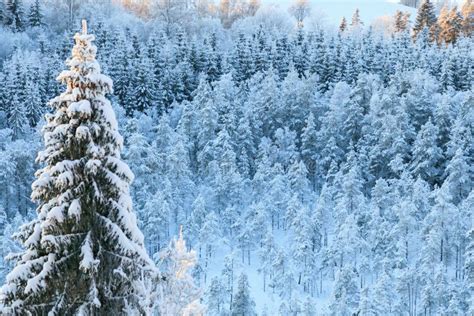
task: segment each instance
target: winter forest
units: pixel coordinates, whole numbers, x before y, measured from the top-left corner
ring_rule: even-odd
[[[283,3],[254,0],[83,0],[0,0],[0,315],[158,315],[162,316],[347,315],[474,315],[474,1],[391,1],[395,10],[374,20],[362,19],[372,0],[332,24],[313,8],[318,1],[296,0]]]

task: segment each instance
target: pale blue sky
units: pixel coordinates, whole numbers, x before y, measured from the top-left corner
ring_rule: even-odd
[[[378,17],[386,15],[393,15],[396,10],[410,11],[413,16],[416,10],[399,4],[397,0],[310,0],[313,12],[319,15],[324,15],[327,22],[334,23],[339,23],[343,16],[350,20],[351,16],[356,9],[359,8],[362,20],[367,24],[369,24]],[[291,0],[263,0],[263,3],[268,4],[278,4],[279,6],[286,7],[293,1]]]

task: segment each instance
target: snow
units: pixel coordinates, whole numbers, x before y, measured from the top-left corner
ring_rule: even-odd
[[[95,159],[91,159],[87,161],[85,168],[85,170],[91,173],[92,174],[96,174],[98,169],[100,168],[102,164],[101,160]]]
[[[9,274],[6,279],[8,281],[13,280],[17,278],[21,279],[25,279],[30,275],[31,271],[30,267],[32,263],[29,262],[15,267],[13,269]],[[14,285],[10,286],[8,282],[4,285],[3,289],[9,288],[9,291],[15,290],[16,287]]]
[[[121,160],[115,157],[111,156],[107,157],[107,163],[112,165],[112,166],[116,168],[115,172],[120,175],[124,176],[131,181],[133,181],[134,177],[134,175],[128,165]]]
[[[34,245],[38,243],[41,237],[41,226],[38,222],[35,226],[34,224],[33,232],[25,242],[25,247],[29,247]]]
[[[96,83],[100,86],[103,87],[107,87],[109,90],[110,88],[110,93],[112,93],[113,82],[112,82],[111,78],[105,75],[101,74],[89,74],[86,78],[92,82]]]
[[[389,259],[393,267],[405,265],[407,275],[417,283],[433,266],[438,232],[446,234],[447,248],[461,249],[466,228],[454,226],[467,224],[473,205],[461,201],[471,190],[468,167],[445,168],[450,154],[433,147],[466,146],[471,139],[459,140],[463,145],[445,143],[459,136],[450,130],[454,120],[466,123],[470,117],[460,117],[471,99],[461,100],[461,92],[469,82],[459,76],[459,83],[451,83],[434,73],[441,64],[446,71],[445,57],[453,57],[460,67],[469,63],[464,50],[473,46],[469,42],[447,48],[434,45],[427,50],[418,43],[413,45],[408,33],[379,41],[377,32],[350,32],[332,33],[311,34],[288,32],[289,49],[270,72],[259,72],[247,82],[233,82],[239,65],[226,64],[225,70],[230,72],[219,81],[193,91],[192,100],[173,103],[175,114],[171,124],[168,116],[148,109],[131,119],[122,112],[136,110],[134,90],[145,91],[131,83],[123,89],[128,95],[121,101],[118,93],[113,100],[127,142],[125,156],[132,168],[119,158],[123,140],[118,130],[118,123],[107,95],[112,85],[110,78],[100,74],[94,48],[87,43],[93,36],[75,36],[80,42],[68,64],[75,69],[65,72],[58,78],[69,83],[65,93],[52,101],[56,113],[49,117],[44,137],[47,149],[39,154],[38,163],[47,165],[36,173],[32,198],[40,203],[38,218],[22,232],[27,250],[9,277],[8,292],[22,291],[21,282],[30,279],[27,290],[39,290],[55,259],[40,257],[49,249],[65,249],[70,238],[82,238],[72,246],[81,259],[74,262],[74,267],[93,274],[98,263],[100,244],[94,231],[74,234],[50,234],[57,222],[87,220],[82,211],[91,212],[89,197],[100,206],[93,220],[99,224],[111,245],[106,249],[125,266],[114,269],[116,278],[131,278],[125,264],[141,262],[152,264],[144,248],[144,242],[155,258],[182,223],[190,234],[187,248],[181,233],[174,245],[175,270],[167,270],[178,288],[191,279],[189,272],[199,256],[196,280],[205,291],[214,277],[227,278],[225,258],[232,257],[233,291],[235,295],[238,276],[244,273],[248,276],[251,296],[256,302],[257,311],[277,316],[283,302],[289,308],[296,308],[307,300],[322,314],[345,299],[338,300],[334,289],[342,287],[340,269],[355,266],[370,292],[387,282],[385,265]],[[344,14],[349,22],[357,7],[367,27],[382,14],[392,15],[396,9],[413,10],[390,1],[313,0],[312,23],[325,13],[327,21],[336,24]],[[273,58],[284,32],[275,35],[265,29],[260,33],[243,33],[251,53],[246,60],[252,68],[258,57]],[[0,176],[5,189],[9,211],[21,203],[7,199],[25,181],[8,181],[17,176],[15,167]],[[115,47],[106,55],[104,68],[118,78],[130,77],[129,71],[114,73],[114,64],[129,47],[129,42],[121,48]],[[69,153],[66,147],[75,136],[87,148],[80,160],[56,162]],[[296,47],[300,34],[311,53],[308,57],[309,76],[298,76],[302,47]],[[454,278],[454,261],[445,263],[449,286],[442,290],[455,291],[461,287]],[[173,60],[181,54],[172,31],[163,41]],[[9,140],[0,141],[0,154],[6,153],[2,166],[12,158],[20,166],[23,161],[2,148],[16,143],[0,130]],[[88,301],[82,306],[84,315],[90,304],[100,306],[95,283],[91,281]],[[166,87],[163,79],[150,73],[148,84],[159,92]],[[457,189],[458,202],[446,191],[430,190],[443,182],[442,189],[466,186],[467,193]],[[389,280],[398,293],[387,291],[393,300],[404,299],[399,280]],[[224,53],[233,58],[233,39],[225,31]],[[260,43],[254,41],[260,34],[266,34],[268,49],[253,55]],[[440,165],[439,175],[425,175],[418,168],[428,169],[433,165]],[[468,165],[468,151],[458,149],[456,157]],[[291,67],[287,79],[280,78],[280,67]],[[428,287],[415,283],[415,299]],[[413,76],[404,67],[419,67],[420,76]],[[167,71],[176,69],[173,63],[159,64],[155,63]],[[201,39],[197,34],[192,47],[201,50]],[[319,81],[325,72],[341,76]],[[98,90],[82,86],[83,82],[99,84]],[[132,170],[137,174],[135,183],[130,192],[129,183],[134,177]],[[393,168],[392,153],[398,158],[398,168]],[[301,134],[304,124],[314,135]],[[263,272],[267,275],[267,289],[263,289]],[[81,88],[72,88],[74,80],[80,80]],[[422,127],[430,116],[432,128]],[[339,53],[340,58],[334,65],[332,57]],[[391,268],[394,278],[401,269]],[[139,218],[145,235],[137,228]],[[140,42],[139,48],[154,48]],[[134,278],[136,283],[153,281]],[[421,180],[419,188],[411,178]],[[183,296],[175,295],[171,299],[179,301]],[[467,179],[457,179],[459,174],[465,174]],[[437,109],[446,98],[445,108]],[[418,118],[418,110],[427,112]],[[18,196],[28,190],[18,190]],[[375,72],[369,76],[359,74]]]
[[[49,253],[46,262],[43,263],[41,272],[35,276],[29,279],[28,278],[27,284],[24,291],[26,295],[27,294],[31,292],[35,293],[36,292],[41,288],[45,286],[45,279],[53,269],[53,268],[55,261],[56,255],[53,253]],[[44,258],[39,258],[44,260],[46,258],[42,257]]]
[[[86,236],[86,237],[81,247],[81,257],[82,259],[80,263],[80,267],[84,272],[88,272],[99,264],[100,262],[99,260],[94,258],[93,254],[92,247],[91,233],[89,232]]]
[[[74,176],[73,172],[69,171],[64,171],[66,172],[63,172],[57,176],[56,183],[63,187],[65,187],[72,183],[73,183],[74,177]]]
[[[90,134],[89,129],[87,126],[79,126],[76,130],[76,137],[80,140],[84,140],[88,138]]]
[[[89,100],[79,100],[81,101],[69,103],[68,111],[67,109],[69,115],[72,116],[76,114],[78,114],[82,117],[86,117],[90,116],[92,112],[92,108],[90,103]]]
[[[64,206],[55,206],[57,207],[53,207],[47,214],[46,220],[49,221],[54,220],[58,222],[63,222],[64,220]]]
[[[52,178],[51,178],[49,173],[47,172],[43,172],[39,178],[32,183],[32,189],[35,193],[32,197],[33,200],[37,199],[36,198],[36,190],[40,189],[41,188],[45,188],[49,186],[52,182]]]
[[[115,112],[114,112],[112,107],[110,101],[108,100],[104,97],[100,97],[96,98],[96,100],[102,103],[101,110],[104,118],[106,122],[110,124],[110,128],[113,130],[117,130],[118,129],[118,125],[116,119]]]
[[[133,241],[139,244],[144,244],[144,237],[141,231],[133,229],[137,224],[137,220],[135,214],[130,212],[131,208],[131,199],[121,198],[120,204],[114,201],[110,201],[116,210],[119,223],[129,231],[131,235],[130,238]],[[124,200],[127,200],[124,204]]]
[[[81,210],[80,201],[79,199],[74,199],[70,204],[69,208],[68,209],[68,215],[70,216],[79,218],[81,214]]]

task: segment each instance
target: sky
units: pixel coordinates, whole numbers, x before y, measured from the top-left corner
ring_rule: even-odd
[[[399,4],[399,0],[309,0],[312,6],[313,13],[316,12],[318,16],[324,16],[328,23],[339,23],[343,16],[350,21],[354,11],[359,8],[362,21],[369,24],[379,17],[387,15],[392,16],[396,10],[407,11],[411,13],[412,21],[416,15],[416,9]],[[265,4],[276,4],[282,7],[288,7],[293,0],[261,0]],[[454,3],[462,4],[463,0],[447,0]]]
[[[355,10],[359,8],[362,21],[369,24],[379,17],[386,15],[393,15],[396,10],[409,11],[413,17],[417,10],[412,8],[398,4],[398,0],[310,0],[312,7],[312,11],[319,16],[323,16],[326,21],[330,23],[339,23],[344,15],[349,22]],[[283,7],[287,7],[293,0],[263,0],[263,3],[268,4],[276,4]]]

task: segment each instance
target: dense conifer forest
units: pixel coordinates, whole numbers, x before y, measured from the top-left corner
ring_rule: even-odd
[[[15,301],[28,302],[28,292],[57,304],[58,315],[75,310],[110,313],[108,292],[129,298],[120,310],[152,315],[230,315],[470,315],[474,314],[474,89],[474,2],[468,0],[457,6],[438,8],[430,0],[421,1],[416,17],[397,10],[382,31],[361,20],[358,12],[342,21],[339,29],[312,22],[309,3],[299,0],[288,11],[250,1],[193,2],[163,1],[97,1],[93,2],[1,0],[0,5],[0,271],[0,307],[9,313]],[[82,233],[89,218],[76,216],[80,208],[70,201],[62,205],[55,197],[72,191],[80,182],[102,193],[91,205],[100,210],[106,232]],[[78,264],[90,280],[45,267],[54,259],[46,256],[51,249]],[[93,268],[97,262],[84,254],[97,251],[91,244],[102,237],[110,254],[100,258],[120,267],[107,272]],[[84,307],[68,297],[54,298],[57,290],[68,294],[67,283],[52,289],[50,278],[65,277],[83,293]],[[77,83],[87,101],[62,112],[61,106],[78,96],[67,89]],[[76,126],[71,140],[57,131],[60,124]],[[66,161],[82,154],[91,160],[78,167]],[[122,259],[118,264],[114,255],[139,259],[142,270]],[[27,239],[36,228],[56,238]],[[67,251],[77,246],[82,255],[70,258]],[[76,68],[88,70],[84,80],[73,72]],[[81,29],[80,19],[87,18],[89,35]],[[36,278],[13,267],[28,266]],[[75,125],[79,121],[92,130],[89,134]],[[155,294],[150,283],[160,284],[161,290]],[[93,115],[99,106],[94,101],[108,109]],[[92,126],[103,132],[93,137]],[[102,170],[94,164],[99,160],[104,160]],[[110,273],[106,282],[98,277]],[[114,230],[120,225],[123,236]]]

